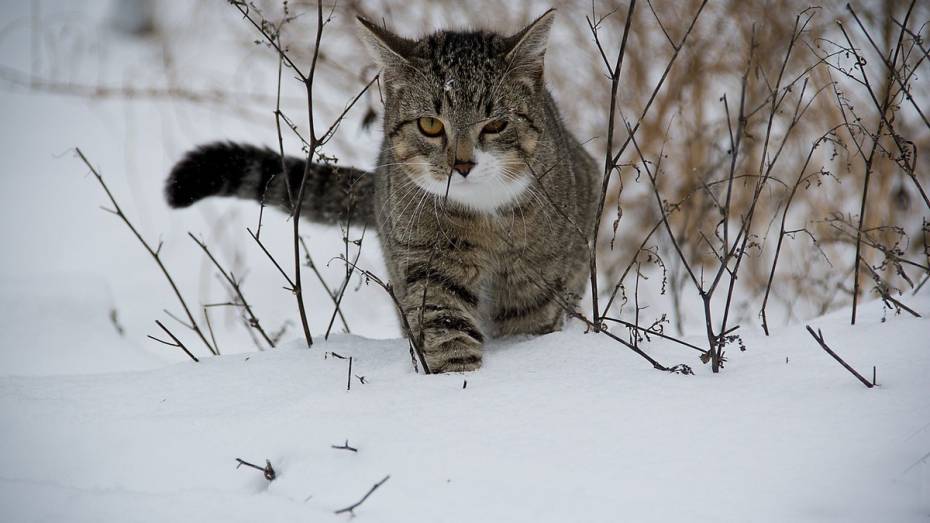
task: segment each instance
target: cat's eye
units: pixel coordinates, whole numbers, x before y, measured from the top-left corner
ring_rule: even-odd
[[[482,128],[482,134],[496,134],[502,132],[507,126],[507,121],[502,119],[497,119],[491,121]]]
[[[444,128],[443,124],[439,119],[431,117],[422,117],[418,119],[418,128],[423,134],[429,137],[437,137],[442,135]]]

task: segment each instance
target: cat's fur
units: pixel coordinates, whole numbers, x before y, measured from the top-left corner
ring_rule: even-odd
[[[421,336],[427,362],[433,372],[473,370],[482,364],[482,345],[487,336],[547,333],[561,328],[567,307],[573,307],[584,291],[588,270],[587,248],[580,232],[592,230],[598,172],[591,158],[565,128],[543,80],[544,53],[555,11],[551,10],[512,37],[488,32],[440,31],[414,42],[361,19],[363,38],[382,68],[385,88],[384,139],[375,173],[318,164],[311,166],[301,215],[316,221],[335,223],[352,215],[353,223],[377,226],[391,281],[407,315],[412,336]],[[211,195],[237,196],[289,208],[286,182],[296,189],[304,173],[304,159],[286,158],[287,176],[279,176],[282,161],[276,151],[220,142],[197,149],[175,166],[166,185],[169,204],[180,208]],[[444,124],[441,136],[429,138],[417,123],[423,117],[435,117]],[[507,122],[500,132],[482,132],[498,124]]]

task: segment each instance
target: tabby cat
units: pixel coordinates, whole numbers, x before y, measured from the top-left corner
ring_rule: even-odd
[[[591,157],[566,129],[543,79],[544,57],[555,10],[551,10],[512,36],[482,31],[440,31],[418,40],[406,39],[359,17],[362,38],[384,73],[384,138],[375,173],[324,164],[312,164],[300,215],[317,222],[339,223],[351,216],[353,223],[377,227],[391,280],[406,315],[412,336],[418,337],[431,372],[469,371],[481,366],[483,341],[489,336],[547,333],[561,328],[567,310],[572,310],[584,291],[588,272],[586,243],[580,232],[592,230],[599,174]],[[207,196],[233,196],[262,201],[289,211],[288,183],[294,194],[304,174],[305,159],[286,157],[283,177],[281,157],[273,150],[231,143],[216,143],[193,150],[172,169],[165,193],[171,207],[186,207]]]

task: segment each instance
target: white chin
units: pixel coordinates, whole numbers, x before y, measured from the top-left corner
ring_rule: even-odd
[[[479,181],[468,178],[463,179],[456,173],[448,187],[448,200],[452,201],[472,210],[487,213],[493,213],[498,210],[506,207],[520,196],[529,184],[529,180],[525,175],[516,180],[506,180],[499,178],[492,180]],[[417,185],[429,192],[440,197],[446,197],[447,184],[433,180],[425,181],[421,179],[416,181]]]
[[[474,211],[492,213],[506,207],[513,202],[526,190],[530,183],[530,179],[525,173],[515,178],[503,175],[496,159],[490,154],[478,152],[476,166],[466,178],[456,172],[452,173],[451,180],[438,181],[427,175],[413,177],[416,184],[426,191],[459,204]]]

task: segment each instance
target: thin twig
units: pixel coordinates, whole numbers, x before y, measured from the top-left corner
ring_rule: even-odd
[[[203,312],[204,318],[210,335],[213,346],[219,356],[220,352],[216,339],[207,307],[203,306]]]
[[[907,143],[914,149],[914,144],[904,140],[896,131],[893,123],[893,119],[886,116],[868,82],[864,71],[864,60],[860,58],[852,44],[842,25],[839,26],[850,45],[850,49],[859,62],[864,82],[871,99],[878,110],[893,140],[901,155],[897,163],[912,181],[928,209],[930,209],[930,199],[915,173],[916,162],[917,158],[916,150],[911,151],[906,147]],[[854,9],[848,3],[846,7],[882,61],[889,71],[887,92],[891,91],[891,78],[895,79],[900,86],[900,90],[910,102],[930,129],[930,123],[915,102],[906,84],[913,71],[902,81],[896,69],[898,56],[902,48],[902,44],[905,30],[900,31],[897,42],[891,62],[881,53],[871,36],[860,20]],[[908,8],[903,24],[906,25],[917,0],[912,0]],[[912,162],[907,162],[908,156],[912,157]]]
[[[393,286],[390,282],[386,282],[370,271],[361,268],[356,265],[355,267],[361,275],[365,277],[367,282],[373,282],[387,292],[395,306],[400,316],[404,331],[408,333],[407,337],[410,348],[411,357],[415,370],[418,370],[417,363],[423,368],[424,374],[430,374],[432,373],[426,361],[422,347],[418,340],[414,336],[408,320],[406,311],[394,291]],[[340,260],[346,263],[353,263],[346,260]]]
[[[612,158],[612,152],[618,91],[621,72],[625,54],[628,37],[635,9],[636,1],[630,0],[620,47],[613,68],[607,70],[611,81],[610,94],[610,105],[607,120],[607,128],[606,149],[602,183],[597,209],[595,214],[593,230],[590,237],[588,247],[590,279],[592,299],[592,311],[595,331],[599,329],[599,318],[597,268],[597,248],[601,219],[612,172],[617,167],[618,159]],[[596,45],[603,57],[605,55],[597,34],[597,26],[589,21],[589,25],[594,36]]]
[[[331,448],[334,449],[341,450],[345,450],[357,453],[358,449],[349,445],[348,443],[348,439],[346,439],[344,444],[342,445],[331,445]]]
[[[274,349],[275,343],[270,338],[260,324],[259,320],[254,313],[245,298],[241,290],[239,282],[234,279],[232,275],[226,271],[216,259],[204,242],[196,238],[192,233],[188,232],[189,237],[202,249],[217,269],[233,290],[238,298],[240,304],[248,317],[248,325],[258,331],[267,344]]]
[[[629,322],[616,318],[602,316],[601,319],[621,324],[629,328],[633,328],[649,335],[653,335],[671,341],[700,352],[705,355],[708,351],[692,344],[652,329],[639,326]]]
[[[345,333],[350,334],[351,332],[346,319],[341,308],[336,294],[328,285],[316,265],[313,261],[308,248],[302,236],[300,242],[305,254],[305,265],[310,268],[333,303],[344,329]]]
[[[352,371],[353,358],[354,357],[350,356],[348,361],[347,382],[347,391],[351,391]]]
[[[294,286],[294,283],[289,276],[283,269],[272,254],[268,250],[264,245],[256,234],[251,231],[252,230],[248,228],[246,229],[249,234],[258,245],[284,278],[290,287],[289,290],[293,290]]]
[[[808,325],[806,329],[820,346],[837,361],[867,387],[870,388],[876,386],[861,375],[848,364],[825,343],[823,335],[819,330],[815,333],[813,329]]]
[[[769,334],[769,327],[766,312],[767,305],[775,275],[776,268],[784,239],[788,234],[785,226],[788,213],[795,196],[814,153],[821,143],[829,139],[828,137],[837,130],[840,126],[835,126],[825,133],[814,142],[799,172],[788,196],[782,213],[779,234],[777,240],[771,268],[769,275],[761,308],[760,314],[762,321],[762,326],[763,330],[768,337]]]
[[[317,63],[320,53],[320,46],[324,27],[330,21],[335,8],[335,4],[325,21],[323,17],[323,2],[317,4],[317,24],[310,67],[305,74],[289,56],[281,44],[279,31],[273,35],[267,31],[264,18],[259,14],[260,20],[256,21],[250,14],[252,4],[239,0],[229,0],[232,5],[261,33],[271,47],[275,49],[279,58],[278,90],[280,91],[280,82],[281,62],[285,63],[294,70],[304,87],[306,95],[309,136],[303,173],[295,196],[291,187],[291,179],[286,170],[281,133],[280,121],[284,116],[278,103],[275,113],[279,144],[279,152],[282,158],[282,172],[286,177],[286,184],[291,205],[292,233],[292,245],[294,264],[293,278],[288,278],[297,303],[301,323],[308,348],[313,345],[313,341],[309,328],[308,316],[303,297],[300,257],[300,214],[303,204],[307,182],[315,166],[313,160],[319,147],[323,145],[331,138],[348,112],[368,89],[379,79],[377,75],[350,101],[321,137],[316,132],[313,89]],[[283,273],[280,265],[275,262],[276,267]],[[258,241],[258,234],[251,235]]]
[[[263,472],[265,478],[269,481],[273,481],[276,477],[276,473],[271,464],[269,460],[266,460],[266,467],[261,467],[243,460],[237,457],[236,461],[238,462],[237,469],[243,465]]]
[[[347,507],[335,511],[335,514],[339,514],[348,512],[354,516],[354,510],[362,504],[369,496],[389,479],[391,475],[387,475],[381,480],[373,485],[369,491],[357,502]]]
[[[885,113],[889,109],[891,89],[886,89],[884,100],[879,106],[879,120],[876,131],[872,138],[873,142],[868,157],[863,157],[865,172],[860,207],[855,254],[855,268],[853,272],[854,283],[853,288],[851,316],[851,324],[855,325],[858,306],[858,299],[860,292],[859,276],[861,265],[861,238],[867,207],[867,201],[874,158],[879,146],[879,138],[886,121]],[[861,70],[863,81],[871,94],[871,89],[863,64],[862,59],[857,53],[843,26],[839,24],[840,29],[843,32]],[[897,59],[897,49],[895,55],[893,66]],[[852,136],[852,129],[848,130]]]
[[[357,243],[358,247],[354,261],[351,264],[347,264],[348,269],[344,280],[334,300],[335,308],[332,314],[323,339],[328,340],[329,336],[337,314],[341,313],[341,304],[355,269],[354,268],[361,254],[361,246],[367,230],[367,225],[362,231],[361,236]],[[348,251],[348,241],[346,235],[346,247]],[[348,228],[345,233],[348,235]]]
[[[861,260],[861,264],[868,270],[876,284],[875,289],[881,297],[882,299],[907,312],[914,317],[921,318],[920,314],[895,298],[891,295],[890,291],[884,283],[882,283],[879,275],[865,260]]]
[[[183,343],[160,322],[161,321],[156,320],[155,323],[172,339],[174,343],[169,343],[150,335],[148,336],[149,338],[164,344],[182,349],[194,362],[199,362],[199,359],[191,353]]]
[[[96,178],[108,197],[113,207],[115,215],[120,218],[155,261],[168,282],[181,305],[189,321],[189,325],[200,338],[211,354],[216,355],[216,351],[204,335],[172,277],[163,263],[160,256],[160,244],[155,250],[143,238],[122,210],[99,172],[93,167],[80,148],[75,148],[76,152],[82,161]]]

